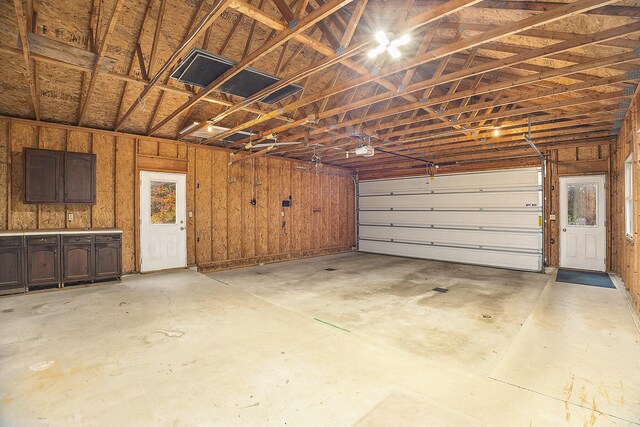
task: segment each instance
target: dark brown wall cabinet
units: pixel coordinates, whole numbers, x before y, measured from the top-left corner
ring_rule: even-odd
[[[64,203],[95,204],[96,200],[96,195],[95,191],[96,185],[95,181],[96,177],[96,156],[93,154],[89,154],[70,152],[64,152]]]
[[[51,203],[84,204],[95,204],[96,156],[92,154],[24,148],[25,164],[25,188],[24,197],[25,203]]]
[[[0,239],[0,295],[12,293],[23,292],[26,290],[22,274],[23,270],[23,237],[6,237]]]
[[[58,234],[15,236],[0,236],[0,294],[18,293],[48,285],[63,286],[67,283],[119,278],[122,274],[121,251],[121,233],[102,234],[98,233],[84,233],[82,234]]]

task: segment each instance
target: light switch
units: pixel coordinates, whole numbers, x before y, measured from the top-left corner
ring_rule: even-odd
[[[68,221],[71,222],[74,220],[74,214],[72,213],[68,213]]]
[[[188,213],[188,217],[191,218],[193,217],[193,215],[192,211],[189,211]]]
[[[549,219],[553,221],[557,220],[556,219],[556,215],[554,214],[550,214]]]

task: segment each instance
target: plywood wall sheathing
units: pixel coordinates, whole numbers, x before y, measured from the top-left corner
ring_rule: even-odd
[[[612,192],[611,227],[613,229],[611,246],[613,254],[613,269],[621,278],[634,303],[636,309],[640,312],[640,100],[637,90],[635,97],[621,127],[616,144],[612,148],[611,167],[612,173],[611,194]],[[624,163],[631,153],[633,164],[633,216],[632,235],[628,237],[625,231],[625,192]]]
[[[192,213],[187,220],[187,263],[205,268],[226,268],[350,250],[354,243],[353,233],[341,229],[339,233],[349,235],[350,239],[336,241],[316,239],[323,233],[313,231],[309,219],[317,215],[317,226],[333,223],[337,229],[343,222],[333,219],[353,214],[353,199],[332,208],[331,201],[321,212],[313,213],[313,204],[309,202],[315,196],[320,204],[324,198],[331,198],[331,191],[347,193],[352,186],[351,178],[346,177],[318,176],[295,168],[306,164],[285,159],[260,157],[255,159],[255,170],[251,160],[229,166],[229,150],[197,146],[165,140],[139,138],[133,135],[109,133],[78,127],[33,122],[29,120],[0,118],[0,173],[9,178],[0,180],[0,229],[73,228],[117,227],[123,229],[123,269],[127,272],[139,271],[139,170],[137,160],[139,156],[155,156],[159,159],[184,159],[187,163],[187,211]],[[23,147],[39,147],[51,149],[95,153],[97,157],[97,196],[95,205],[23,204]],[[321,180],[333,183],[323,194],[314,195],[310,184]],[[291,208],[282,208],[282,203],[290,194],[293,200]],[[3,160],[10,150],[11,165]],[[285,227],[281,214],[284,209]],[[250,203],[255,195],[256,205]],[[72,222],[67,216],[73,214]]]

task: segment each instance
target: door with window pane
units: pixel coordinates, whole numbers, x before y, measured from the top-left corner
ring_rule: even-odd
[[[605,271],[606,245],[605,175],[600,175],[567,177],[560,177],[560,267],[585,270]]]
[[[141,259],[141,272],[152,271],[174,268],[186,267],[186,178],[184,174],[149,172],[142,171],[141,176],[140,209],[141,220],[140,237]]]

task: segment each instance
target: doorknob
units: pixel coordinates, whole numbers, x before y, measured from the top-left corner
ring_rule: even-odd
[[[565,232],[566,232],[566,228],[563,228],[562,231]]]
[[[181,232],[183,229],[184,231],[184,227],[180,227]]]

